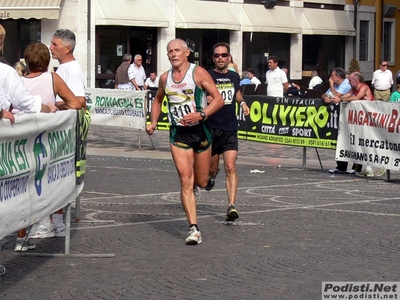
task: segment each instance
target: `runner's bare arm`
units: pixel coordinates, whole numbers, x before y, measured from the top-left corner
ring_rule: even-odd
[[[224,101],[213,80],[211,76],[204,68],[200,67],[196,67],[194,71],[194,80],[197,86],[201,88],[206,91],[208,95],[207,98],[212,101],[208,102],[208,106],[203,109],[203,111],[207,117],[213,114],[219,110],[224,105]],[[204,120],[200,112],[195,112],[187,114],[182,118],[182,122],[187,124],[191,124]]]
[[[206,90],[208,95],[210,95],[213,100],[209,104],[204,110],[204,113],[208,116],[213,114],[223,107],[224,101],[213,80],[210,74],[203,68],[197,66],[194,73],[194,77],[197,85],[201,87]]]
[[[73,93],[65,83],[61,77],[56,73],[52,73],[52,74],[54,81],[54,88],[55,94],[59,95],[63,100],[65,102],[59,103],[57,103],[57,107],[60,109],[81,109],[83,106],[81,100],[73,94]]]
[[[245,101],[244,100],[243,96],[240,90],[237,90],[236,95],[236,102],[238,102],[240,106],[241,106],[243,111],[246,116],[249,115],[250,111],[250,110]]]

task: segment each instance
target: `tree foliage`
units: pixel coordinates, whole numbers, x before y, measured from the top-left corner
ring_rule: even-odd
[[[360,72],[360,67],[357,59],[353,58],[350,63],[349,72],[350,73],[357,71]]]

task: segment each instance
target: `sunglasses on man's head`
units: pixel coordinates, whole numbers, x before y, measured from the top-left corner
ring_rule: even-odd
[[[224,58],[228,57],[230,55],[227,53],[214,53],[214,58],[219,58],[220,56]]]
[[[385,66],[384,67],[388,66],[388,64],[381,64],[381,66]]]

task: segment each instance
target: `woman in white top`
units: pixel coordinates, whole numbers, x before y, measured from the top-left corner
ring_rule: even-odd
[[[66,109],[74,109],[78,110],[82,108],[82,104],[69,88],[61,77],[56,73],[48,71],[50,60],[50,53],[48,47],[42,43],[36,42],[29,45],[24,52],[25,61],[30,72],[23,77],[25,85],[33,95],[40,95],[43,104],[51,103],[56,104],[56,96],[59,96],[65,103]],[[29,238],[40,238],[53,237],[55,236],[49,216],[40,221],[32,226],[32,228],[29,234]],[[23,233],[18,233],[18,236],[23,235]]]
[[[65,83],[61,77],[56,73],[52,73],[48,72],[48,69],[50,61],[50,53],[48,47],[42,43],[37,42],[29,45],[24,52],[24,58],[30,72],[23,78],[25,85],[33,95],[40,95],[42,99],[42,103],[45,104],[50,102],[55,104],[57,94],[66,104],[67,108],[72,109],[81,109],[82,105]]]

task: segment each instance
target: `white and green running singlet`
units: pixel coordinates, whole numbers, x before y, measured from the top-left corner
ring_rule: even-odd
[[[202,111],[207,105],[206,94],[204,90],[196,86],[194,79],[194,72],[196,65],[191,63],[183,79],[179,82],[175,82],[172,77],[172,68],[168,71],[167,80],[165,88],[165,94],[168,100],[168,118],[171,126],[188,126],[180,121],[184,116],[190,113]],[[199,124],[199,122],[197,122],[189,125],[192,126]]]

